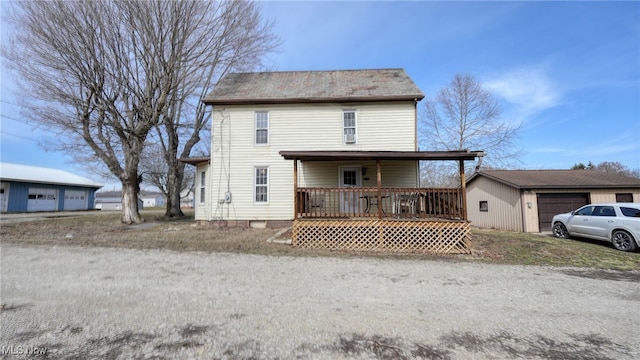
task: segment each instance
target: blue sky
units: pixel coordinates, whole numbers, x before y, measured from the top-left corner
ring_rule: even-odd
[[[640,2],[384,2],[366,1],[344,2],[269,2],[262,2],[263,16],[277,21],[275,32],[282,38],[283,46],[279,53],[270,55],[269,61],[273,70],[316,70],[403,67],[426,96],[432,96],[458,73],[471,74],[492,90],[503,106],[503,120],[524,124],[517,142],[524,152],[519,167],[529,169],[567,169],[577,163],[617,161],[632,169],[640,169]],[[44,133],[20,122],[11,91],[11,80],[4,70],[0,79],[1,161],[62,168],[82,172],[82,166],[71,164],[71,159],[63,154],[47,152],[38,145]]]

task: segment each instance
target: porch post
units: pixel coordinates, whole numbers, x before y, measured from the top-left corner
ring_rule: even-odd
[[[380,160],[378,159],[376,160],[377,180],[377,205],[378,215],[379,219],[382,219],[383,215],[382,208],[382,204],[381,183],[381,167]]]
[[[294,220],[297,220],[298,216],[298,211],[299,207],[298,200],[299,202],[298,195],[298,183],[297,164],[298,160],[294,158],[293,161],[293,174],[294,180],[293,178],[294,198]]]
[[[464,220],[468,220],[467,215],[467,211],[466,190],[466,184],[464,168],[464,160],[459,160],[459,168],[461,183],[462,198],[463,214],[463,218]]]

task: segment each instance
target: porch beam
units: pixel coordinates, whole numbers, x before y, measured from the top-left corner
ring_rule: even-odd
[[[286,160],[291,160],[296,159],[302,161],[344,161],[351,160],[355,161],[376,160],[450,160],[473,160],[477,157],[485,155],[483,151],[477,151],[459,150],[457,151],[280,151],[279,154]]]
[[[294,199],[294,220],[297,220],[298,216],[299,209],[298,188],[298,172],[297,163],[298,163],[297,159],[293,159],[293,177]]]
[[[467,209],[466,188],[466,185],[464,164],[464,160],[459,160],[459,170],[461,182],[462,203],[463,209],[463,218],[465,221],[468,220]]]
[[[379,220],[383,218],[382,199],[381,175],[381,166],[380,161],[378,158],[376,161],[377,183],[377,207]]]

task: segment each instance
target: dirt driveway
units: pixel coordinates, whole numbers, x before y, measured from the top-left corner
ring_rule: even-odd
[[[275,359],[305,358],[322,359],[359,358],[493,359],[497,358],[640,359],[640,272],[624,273],[561,268],[506,266],[451,262],[348,258],[292,258],[227,254],[181,253],[152,250],[27,246],[1,244],[1,332],[2,358],[21,358],[26,351],[44,351],[52,359],[116,358]]]

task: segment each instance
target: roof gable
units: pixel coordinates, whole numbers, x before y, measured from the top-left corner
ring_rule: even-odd
[[[640,179],[594,170],[483,170],[469,178],[467,183],[471,183],[476,179],[482,176],[515,188],[520,189],[568,188],[640,188]]]
[[[364,70],[303,71],[242,73],[230,73],[220,80],[212,92],[203,99],[203,103],[215,105],[283,103],[341,102],[352,101],[364,102],[369,101],[420,100],[425,97],[420,90],[403,69],[368,69]]]

